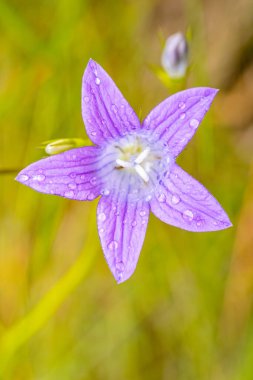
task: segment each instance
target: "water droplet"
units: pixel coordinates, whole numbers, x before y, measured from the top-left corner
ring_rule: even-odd
[[[145,219],[143,219],[141,224],[143,225],[147,223],[147,220]]]
[[[74,196],[74,192],[72,191],[68,191],[64,193],[64,196],[68,198],[72,198]]]
[[[137,224],[136,220],[135,220],[131,223],[132,227],[135,227]]]
[[[117,107],[114,103],[111,107],[112,111],[116,114],[118,111]]]
[[[97,179],[96,177],[92,177],[90,180],[90,182],[93,186],[94,184],[95,186]]]
[[[105,189],[101,191],[101,194],[107,196],[111,193],[110,192],[108,189]]]
[[[87,104],[89,102],[89,98],[90,97],[86,96],[85,95],[84,100]]]
[[[184,102],[180,102],[178,105],[179,108],[183,110],[186,106]]]
[[[98,215],[98,220],[102,222],[103,222],[107,219],[106,218],[105,212],[104,214],[103,212]]]
[[[196,119],[191,119],[189,124],[191,125],[189,126],[195,129],[199,126],[199,121]]]
[[[167,163],[170,163],[171,161],[170,157],[167,157],[166,160]]]
[[[121,261],[119,262],[117,262],[115,266],[115,267],[117,271],[118,272],[122,273],[124,271],[125,267],[124,263]]]
[[[185,210],[183,214],[184,219],[190,222],[193,220],[193,215],[192,211],[188,210]]]
[[[24,182],[28,180],[30,178],[26,175],[22,174],[18,176],[18,180],[22,182]]]
[[[181,120],[185,119],[186,114],[185,113],[181,113],[179,117],[180,117]]]
[[[98,134],[94,131],[92,131],[91,134],[92,136],[96,136]]]
[[[76,176],[76,173],[70,173],[70,177],[73,178],[77,177]]]
[[[175,195],[173,195],[171,199],[171,203],[175,205],[179,203],[181,199],[180,198],[179,196]]]
[[[103,234],[104,233],[104,229],[102,228],[100,228],[99,231],[100,234]]]
[[[33,176],[33,180],[35,180],[40,181],[40,182],[45,180],[45,176],[41,174],[37,175],[35,175]]]
[[[69,183],[68,186],[70,189],[75,189],[77,187],[76,183]]]
[[[148,202],[149,201],[153,198],[151,197],[153,196],[150,195],[146,196],[145,200]]]
[[[160,203],[161,203],[165,202],[166,198],[164,193],[160,193],[162,194],[159,194],[157,198]]]
[[[95,83],[98,85],[100,85],[100,81],[101,82],[99,78],[97,77],[96,76]]]
[[[87,197],[87,200],[93,200],[95,196],[94,195],[93,193],[89,193]]]
[[[141,210],[140,213],[141,218],[142,217],[146,215],[146,211],[145,210]]]
[[[108,248],[111,250],[117,249],[118,247],[118,242],[114,240],[112,241],[108,244]]]

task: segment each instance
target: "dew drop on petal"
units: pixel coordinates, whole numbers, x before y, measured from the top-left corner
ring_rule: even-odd
[[[94,131],[92,131],[91,134],[92,136],[96,136],[98,134]]]
[[[103,189],[101,192],[102,195],[108,196],[110,193],[111,192],[107,189]]]
[[[108,248],[111,250],[117,249],[118,247],[118,242],[114,240],[113,240],[108,244]]]
[[[84,100],[87,104],[89,102],[89,98],[90,97],[86,96],[85,95]]]
[[[101,82],[99,78],[97,76],[95,80],[96,85],[99,85]]]
[[[97,179],[96,177],[92,177],[90,180],[90,182],[93,186],[94,184],[95,186]]]
[[[148,203],[152,198],[152,197],[153,196],[149,195],[148,196],[147,195],[145,199]]]
[[[185,113],[181,113],[179,117],[180,117],[181,120],[185,119],[186,114]]]
[[[22,174],[18,176],[18,180],[22,182],[24,182],[28,180],[30,178],[26,175]]]
[[[140,213],[141,218],[142,217],[146,215],[146,211],[145,210],[141,210]]]
[[[33,178],[33,180],[36,180],[41,182],[45,180],[45,176],[42,174],[37,174],[39,175],[34,175]]]
[[[195,129],[199,126],[199,121],[196,119],[191,119],[189,124],[191,125],[189,126]]]
[[[183,110],[186,106],[184,102],[179,102],[178,107]]]
[[[76,173],[70,173],[70,177],[73,178],[77,177],[76,176]]]
[[[183,214],[183,218],[188,221],[191,222],[193,219],[193,215],[192,211],[188,210],[185,210]]]
[[[124,271],[125,267],[124,263],[121,261],[119,262],[117,262],[115,266],[115,267],[117,271],[118,272],[122,273]]]
[[[98,220],[102,222],[103,222],[107,219],[106,218],[105,212],[104,214],[103,212],[98,215]]]
[[[180,197],[176,195],[172,195],[171,199],[171,203],[175,205],[179,203],[181,199],[180,198]]]
[[[132,227],[135,227],[137,224],[136,220],[135,220],[131,223]]]
[[[165,202],[166,198],[164,193],[160,193],[162,194],[159,194],[157,198],[160,203],[161,203]]]
[[[87,199],[88,200],[93,200],[95,196],[93,195],[95,194],[92,193],[88,194]]]
[[[69,183],[68,186],[70,189],[75,189],[77,187],[76,183]]]
[[[114,103],[111,107],[112,111],[116,114],[118,111],[117,107]]]
[[[100,228],[99,231],[100,234],[103,234],[104,232],[104,228]]]
[[[64,193],[64,196],[68,198],[72,198],[74,196],[74,192],[72,191],[68,191]]]

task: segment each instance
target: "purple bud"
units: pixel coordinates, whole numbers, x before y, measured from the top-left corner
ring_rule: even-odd
[[[182,33],[178,32],[170,36],[167,40],[162,54],[161,61],[162,66],[171,78],[180,78],[184,77],[188,66],[188,44],[185,37]]]

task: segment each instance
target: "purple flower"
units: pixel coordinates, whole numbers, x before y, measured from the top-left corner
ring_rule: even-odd
[[[90,60],[84,73],[82,87],[82,113],[87,133],[95,145],[73,149],[63,153],[37,161],[20,172],[16,179],[38,191],[77,200],[92,200],[102,195],[98,203],[97,214],[98,231],[106,260],[117,282],[122,282],[128,279],[134,272],[145,236],[150,210],[164,222],[186,230],[197,232],[218,230],[228,228],[231,224],[225,212],[212,195],[200,184],[175,163],[176,158],[193,136],[218,91],[211,88],[193,88],[169,97],[152,110],[141,124],[135,113],[106,72],[94,61]]]

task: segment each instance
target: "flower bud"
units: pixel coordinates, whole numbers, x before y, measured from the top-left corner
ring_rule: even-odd
[[[47,141],[43,143],[41,147],[43,147],[48,155],[54,155],[74,148],[81,147],[87,145],[86,141],[82,139],[78,138],[61,138],[63,139],[59,139]]]
[[[185,37],[182,33],[179,32],[172,35],[167,39],[162,55],[161,59],[161,63],[163,67],[169,76],[169,77],[177,79],[181,78],[185,76],[188,65],[188,45],[187,41]]]

